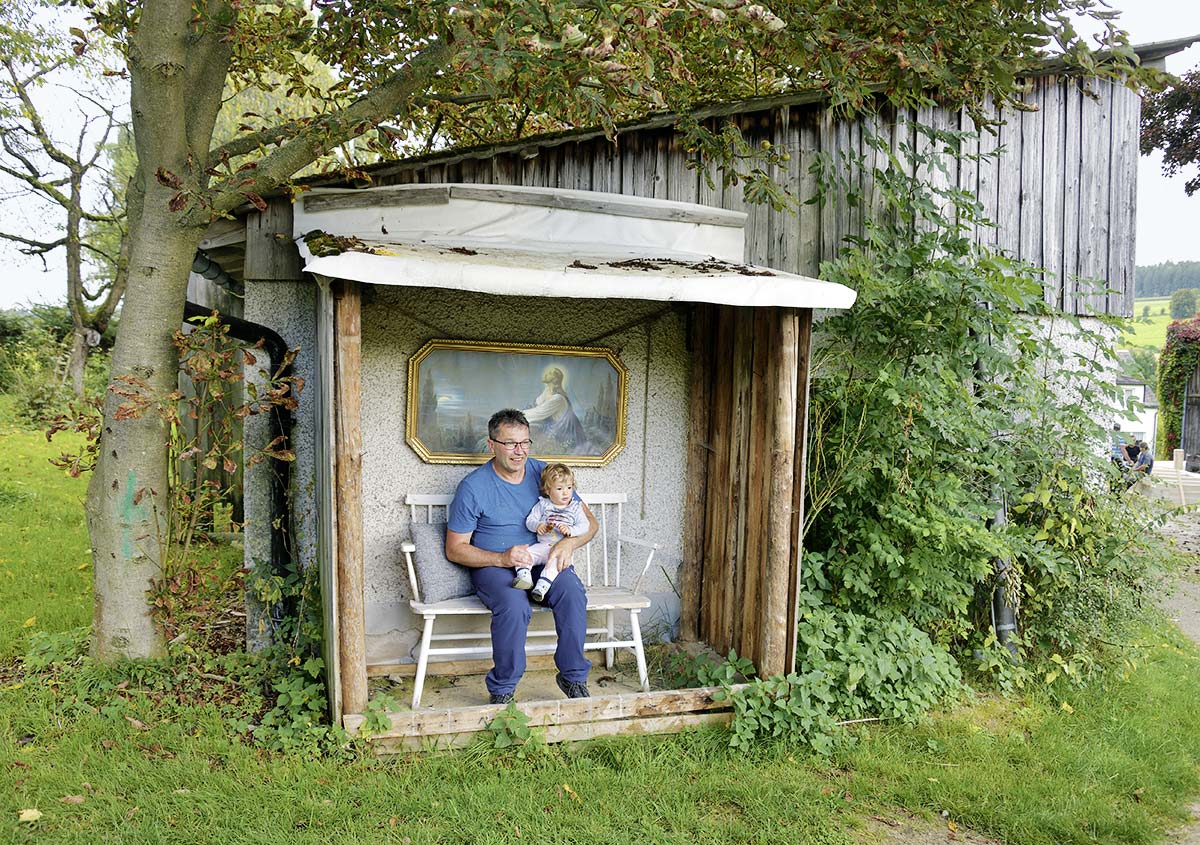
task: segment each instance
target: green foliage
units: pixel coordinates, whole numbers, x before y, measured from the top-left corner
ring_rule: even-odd
[[[543,753],[546,747],[543,733],[529,726],[529,716],[517,708],[516,703],[512,702],[497,715],[488,726],[487,730],[492,736],[491,748],[495,750],[512,750],[518,759],[526,759],[532,755]]]
[[[1144,384],[1153,386],[1157,384],[1157,355],[1155,350],[1142,347],[1134,347],[1130,349],[1131,370],[1126,374],[1140,379]]]
[[[373,735],[390,730],[393,725],[390,712],[399,709],[397,702],[389,695],[380,693],[369,699],[364,711],[364,721],[359,733],[360,738],[366,739]]]
[[[1191,319],[1173,322],[1168,326],[1166,342],[1159,357],[1156,393],[1159,403],[1159,410],[1156,439],[1156,458],[1165,459],[1181,444],[1183,402],[1186,386],[1200,361],[1200,316]]]
[[[1173,292],[1170,297],[1170,316],[1174,319],[1186,319],[1195,316],[1197,312],[1197,301],[1196,288],[1182,288]]]
[[[1089,323],[1045,305],[1038,271],[976,243],[974,227],[990,225],[972,198],[928,183],[942,150],[957,149],[959,135],[920,129],[931,140],[929,153],[875,146],[886,166],[865,174],[874,209],[837,259],[822,266],[822,276],[858,290],[855,308],[828,317],[820,323],[813,386],[799,652],[803,669],[824,668],[851,697],[837,703],[845,712],[908,717],[954,692],[963,666],[977,669],[994,641],[989,614],[998,558],[1012,562],[1005,594],[1019,611],[1021,656],[1028,666],[1051,671],[1054,654],[1076,668],[1080,681],[1109,660],[1160,562],[1138,532],[1151,516],[1109,491],[1105,430],[1100,424],[1126,402],[1107,379],[1113,335],[1101,318]],[[853,195],[857,183],[839,182],[841,172],[857,173],[853,161],[848,168],[825,167],[826,189]],[[889,678],[885,699],[875,697],[878,685],[861,681],[870,673]],[[1010,504],[1007,525],[988,528],[1002,501]]]
[[[1195,168],[1200,162],[1200,68],[1195,68],[1176,80],[1172,86],[1147,96],[1144,101],[1141,117],[1141,132],[1140,145],[1143,155],[1161,149],[1163,156],[1163,173],[1171,177],[1182,171]],[[1200,189],[1200,175],[1191,175],[1184,184],[1184,190],[1190,196]]]

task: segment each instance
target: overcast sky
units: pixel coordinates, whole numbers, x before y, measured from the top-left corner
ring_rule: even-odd
[[[1167,179],[1161,175],[1159,156],[1140,158],[1137,242],[1137,264],[1144,265],[1167,261],[1200,260],[1200,195],[1189,198],[1183,192],[1183,178]],[[1167,40],[1200,33],[1200,0],[1110,0],[1110,6],[1122,12],[1121,23],[1136,44]],[[65,288],[61,258],[48,260],[49,272],[43,272],[40,260],[21,256],[11,244],[0,244],[0,309],[32,302],[58,302],[64,300]],[[1168,59],[1168,71],[1179,74],[1200,64],[1199,44]],[[43,212],[6,203],[3,216],[10,227],[15,220],[34,221]]]

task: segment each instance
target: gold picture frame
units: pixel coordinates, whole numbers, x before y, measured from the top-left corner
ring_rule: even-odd
[[[435,339],[424,344],[408,361],[406,442],[426,464],[482,464],[491,458],[486,446],[488,418],[496,411],[509,406],[524,411],[530,420],[533,457],[578,466],[606,466],[625,448],[628,371],[613,350],[607,348],[505,343],[491,343]]]

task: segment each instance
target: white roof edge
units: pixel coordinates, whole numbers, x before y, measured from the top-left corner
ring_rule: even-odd
[[[353,251],[310,259],[304,269],[311,274],[375,284],[460,290],[496,295],[583,299],[623,299],[709,303],[747,307],[850,308],[858,294],[843,285],[765,268],[719,262],[697,255],[690,262],[643,256],[624,266],[612,266],[630,260],[628,255],[571,259],[570,255],[511,251],[473,252],[469,255],[433,246],[393,246],[401,253],[381,255]],[[659,265],[643,270],[642,263]]]
[[[443,204],[455,199],[542,206],[572,210],[737,227],[744,227],[748,213],[687,202],[588,190],[515,185],[453,183],[416,183],[360,189],[350,188],[315,188],[305,192],[301,199],[305,210],[332,210],[340,205],[339,200],[361,207],[373,205],[382,207],[415,204]]]

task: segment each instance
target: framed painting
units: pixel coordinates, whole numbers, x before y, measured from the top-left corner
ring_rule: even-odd
[[[507,407],[522,410],[530,422],[531,455],[546,461],[559,461],[577,466],[605,466],[625,447],[625,423],[628,371],[612,350],[605,348],[431,340],[409,359],[406,425],[406,441],[425,463],[482,464],[491,458],[487,448],[487,421],[494,412]]]

